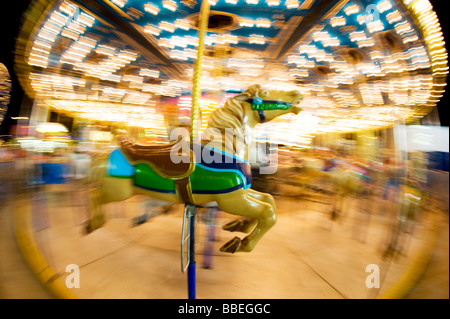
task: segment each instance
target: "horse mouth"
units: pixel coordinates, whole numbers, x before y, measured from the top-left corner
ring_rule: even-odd
[[[301,96],[297,98],[292,102],[292,111],[294,114],[298,114],[302,109],[299,105],[302,100],[303,100],[303,96]]]
[[[293,107],[292,112],[297,115],[298,114],[301,112],[302,108],[297,105]]]

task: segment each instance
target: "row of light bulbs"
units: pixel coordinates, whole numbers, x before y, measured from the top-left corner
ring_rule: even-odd
[[[327,83],[319,85],[313,83],[305,85],[301,89],[307,96],[312,107],[333,109],[338,105],[359,106],[359,100],[351,92],[329,91],[338,83],[352,84],[355,78],[361,71],[367,75],[382,76],[391,73],[401,73],[433,67],[433,75],[446,75],[448,71],[446,63],[447,54],[442,47],[443,38],[436,17],[427,5],[428,1],[415,1],[407,0],[408,5],[416,6],[416,10],[422,10],[422,24],[427,31],[425,39],[431,49],[431,61],[424,46],[411,47],[407,52],[400,53],[391,57],[385,56],[380,52],[374,51],[372,59],[382,62],[378,65],[362,65],[360,70],[348,67],[311,44],[315,42],[340,41],[323,30],[313,33],[309,43],[304,43],[302,47],[305,51],[301,53],[306,55],[288,57],[288,62],[297,65],[292,74],[310,74],[305,72],[315,66],[314,58],[317,62],[337,63],[331,67],[341,69],[341,73]],[[99,45],[95,40],[81,36],[96,20],[83,13],[79,14],[77,24],[72,20],[77,8],[64,1],[59,10],[53,13],[38,34],[29,58],[30,64],[41,62],[40,67],[48,64],[48,52],[59,33],[72,32],[77,40],[62,56],[61,61],[72,63],[75,67],[89,75],[100,77],[113,76],[114,72],[137,59],[138,55],[131,51],[124,52],[109,46]],[[383,105],[382,93],[388,91],[389,99],[399,105],[411,105],[424,104],[430,97],[436,101],[442,92],[444,84],[434,83],[431,75],[416,76],[413,81],[409,78],[360,85],[359,90],[364,103],[368,105]],[[106,97],[112,101],[123,103],[134,106],[141,104],[146,93],[156,93],[162,86],[145,84],[141,81],[144,76],[156,77],[160,76],[159,71],[145,69],[140,71],[139,76],[116,76],[115,82],[129,82],[130,87],[142,91],[135,94],[118,90],[104,88],[100,97],[104,94],[105,100],[96,102],[107,103]],[[80,102],[80,95],[76,94],[74,88],[84,86],[83,81],[69,80],[63,77],[54,80],[50,85],[41,79],[33,81],[34,88],[52,94],[54,109],[62,100],[77,99],[74,104],[94,106],[88,103],[95,99],[95,94]],[[398,11],[386,13],[388,22],[395,25],[394,29],[407,43],[416,41],[411,34],[414,30],[408,22],[404,21]],[[370,120],[342,119],[339,130],[359,128],[362,124],[372,126],[389,124],[391,113],[382,113],[386,117]],[[100,67],[94,64],[83,64],[82,60],[92,49],[108,57]],[[245,84],[230,78],[226,79],[215,78],[215,82],[221,81],[218,88]],[[283,77],[271,76],[266,86],[275,89],[286,89],[284,82],[282,88],[277,86]],[[365,34],[356,32],[349,35],[360,45],[371,39]],[[172,89],[177,95],[186,84],[167,81],[163,86]],[[343,16],[330,19],[332,27],[344,26],[347,19]],[[406,118],[413,116],[412,110],[407,108],[399,109],[397,113]],[[233,39],[224,39],[216,36],[209,39],[211,44],[226,41],[232,44]],[[347,16],[358,13],[355,6],[350,5],[343,10]],[[390,1],[385,0],[378,4],[384,12],[393,8],[389,6]],[[184,21],[178,20],[177,28],[187,27]],[[378,32],[376,24],[372,30],[367,23],[369,33]],[[126,4],[126,1],[109,0],[120,7],[120,3]],[[77,111],[80,116],[87,117],[89,106],[85,112]],[[332,112],[322,117],[336,120]],[[255,36],[254,41],[266,41],[261,37]],[[257,64],[252,70],[260,70],[261,63]],[[114,111],[117,120],[124,119]],[[365,22],[363,14],[358,21]],[[181,57],[183,50],[178,50],[177,54]],[[331,124],[329,129],[338,129]],[[405,61],[410,61],[410,65],[405,65]],[[112,107],[113,104],[100,104]],[[239,62],[229,61],[231,65]],[[137,122],[145,119],[133,119]],[[255,72],[255,77],[262,74]],[[162,95],[168,92],[159,91]],[[64,110],[70,112],[70,107]],[[326,131],[327,127],[320,130]]]

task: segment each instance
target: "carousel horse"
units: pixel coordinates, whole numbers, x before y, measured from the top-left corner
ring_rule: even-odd
[[[358,162],[346,163],[339,161],[341,163],[332,166],[328,165],[324,165],[320,161],[304,159],[301,165],[296,167],[296,173],[293,177],[303,185],[311,185],[313,181],[318,179],[330,185],[330,191],[334,194],[332,197],[332,209],[331,218],[334,220],[341,216],[349,206],[351,202],[350,200],[352,196],[362,197],[369,196],[373,190],[377,168],[370,165]]]
[[[257,85],[253,85],[239,95],[229,98],[224,105],[213,112],[210,116],[207,129],[202,136],[201,143],[190,144],[182,138],[164,145],[144,145],[136,143],[126,136],[118,140],[119,147],[108,154],[94,158],[91,174],[90,207],[91,215],[85,230],[90,232],[102,226],[106,222],[102,206],[107,203],[125,200],[134,195],[145,195],[168,202],[198,205],[216,204],[222,211],[241,217],[223,226],[224,230],[250,233],[242,239],[236,236],[219,249],[223,252],[251,252],[262,237],[276,223],[275,202],[272,196],[251,189],[251,167],[248,161],[252,130],[258,123],[267,122],[279,116],[289,113],[297,114],[302,110],[297,104],[303,99],[299,91],[288,91],[266,90]]]
[[[421,152],[414,152],[411,155],[406,176],[400,179],[399,194],[396,205],[396,212],[390,239],[387,247],[383,254],[384,258],[392,256],[396,257],[398,255],[404,253],[405,247],[405,234],[412,234],[419,215],[421,210],[425,208],[429,200],[428,187],[428,171],[427,167],[428,161],[426,154]]]
[[[369,164],[359,162],[355,162],[350,165],[346,165],[343,167],[336,167],[331,172],[331,182],[335,192],[331,217],[334,220],[341,216],[350,206],[352,201],[355,197],[359,199],[363,198],[368,199],[373,193],[375,189],[376,175],[377,169]],[[348,208],[343,208],[345,203]]]

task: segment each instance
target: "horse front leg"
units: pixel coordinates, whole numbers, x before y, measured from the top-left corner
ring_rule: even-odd
[[[113,202],[123,201],[133,196],[133,180],[130,179],[101,176],[95,188],[94,188],[89,191],[90,213],[90,218],[86,224],[86,232],[89,233],[103,226],[106,222],[105,209],[104,205]]]
[[[334,196],[334,199],[332,205],[331,219],[334,220],[336,220],[339,216],[342,209],[343,198],[341,194],[340,194],[338,190]]]
[[[251,252],[259,241],[264,235],[276,222],[276,218],[274,208],[272,205],[262,201],[252,196],[252,192],[247,190],[240,189],[240,190],[231,193],[225,194],[218,198],[216,200],[220,209],[228,213],[241,216],[256,221],[256,226],[251,233],[242,239],[235,237],[220,248],[220,251],[232,253],[239,251],[246,252]]]
[[[85,224],[85,232],[90,233],[99,228],[103,226],[105,222],[104,211],[103,213],[104,207],[101,198],[101,191],[97,189],[95,190],[91,190],[88,195],[89,197],[89,220]]]

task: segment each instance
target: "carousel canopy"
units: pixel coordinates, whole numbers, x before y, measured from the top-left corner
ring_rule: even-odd
[[[4,64],[0,62],[0,126],[6,114],[11,97],[11,79],[8,70]]]
[[[211,10],[205,44],[206,48],[200,83],[202,92],[217,103],[203,102],[210,112],[227,92],[237,92],[257,83],[268,89],[297,90],[304,94],[303,111],[298,117],[288,116],[269,124],[282,135],[303,136],[326,132],[347,132],[388,127],[398,120],[412,121],[429,113],[442,96],[448,71],[447,54],[439,22],[428,0],[209,0]],[[143,127],[162,128],[167,124],[163,112],[183,115],[186,108],[181,99],[191,94],[194,63],[197,55],[200,2],[193,0],[36,0],[27,12],[17,47],[16,65],[22,84],[28,93],[53,109],[83,118]],[[168,109],[165,102],[176,99],[175,107]]]

